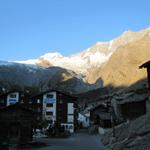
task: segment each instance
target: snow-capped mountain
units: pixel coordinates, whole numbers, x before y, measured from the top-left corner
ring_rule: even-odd
[[[27,64],[32,64],[44,66],[56,66],[71,70],[76,71],[74,72],[79,73],[86,74],[87,70],[88,69],[95,66],[99,66],[109,58],[109,55],[105,55],[104,53],[98,51],[94,52],[89,52],[91,51],[87,50],[87,53],[83,54],[85,55],[76,54],[69,57],[62,56],[61,54],[56,52],[52,53],[49,53],[45,54],[37,59],[33,59],[24,61],[15,61],[17,62]]]
[[[146,70],[139,70],[138,66],[150,59],[150,49],[149,51],[150,43],[150,28],[143,30],[138,32],[126,31],[120,36],[108,42],[98,42],[91,47],[79,53],[72,55],[68,57],[62,55],[57,52],[45,54],[36,59],[27,60],[23,61],[17,61],[14,63],[10,62],[6,62],[0,61],[0,86],[5,88],[10,87],[15,87],[19,86],[19,88],[30,87],[42,88],[43,89],[56,88],[73,93],[80,93],[99,88],[104,87],[121,87],[126,87],[146,77]]]
[[[93,83],[100,77],[95,75],[95,74],[97,71],[97,69],[100,69],[102,65],[103,64],[107,62],[111,57],[114,52],[119,48],[124,46],[130,43],[135,42],[143,38],[150,30],[150,28],[137,32],[127,31],[117,38],[114,39],[108,42],[97,42],[96,44],[89,48],[81,52],[68,57],[64,56],[57,52],[49,53],[45,54],[42,56],[36,59],[27,60],[23,61],[16,61],[20,63],[31,64],[48,67],[51,66],[55,66],[63,68],[74,71],[75,72],[78,74],[82,74],[85,78],[83,79],[88,82]]]

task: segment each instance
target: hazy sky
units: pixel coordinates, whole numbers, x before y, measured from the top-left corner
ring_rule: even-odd
[[[31,58],[36,58],[45,53],[57,51],[66,56],[67,56],[85,49],[93,45],[98,41],[108,41],[120,35],[123,31],[128,30],[138,31],[139,30],[150,26],[150,0],[0,0],[0,60],[23,60]]]

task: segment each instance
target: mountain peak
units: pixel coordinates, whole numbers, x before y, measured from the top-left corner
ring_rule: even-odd
[[[59,58],[63,57],[60,53],[56,52],[49,52],[51,53],[47,53],[41,56],[40,58],[42,58],[48,60],[54,58]]]

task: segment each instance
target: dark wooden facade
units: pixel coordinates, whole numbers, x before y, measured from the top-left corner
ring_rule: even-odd
[[[67,128],[67,126],[74,126],[75,123],[77,123],[77,113],[74,112],[76,112],[75,109],[77,106],[77,98],[68,94],[55,90],[49,90],[51,91],[46,91],[38,95],[36,95],[31,98],[33,107],[33,110],[38,113],[38,117],[39,117],[41,121],[43,121],[47,120],[48,122],[52,122],[54,124],[56,122],[63,125]],[[47,104],[49,105],[49,109],[47,106],[46,108],[44,107],[48,105],[44,103],[46,99],[45,99],[47,95],[52,95],[55,97],[49,99],[54,99],[55,102],[51,104]],[[73,113],[72,114],[68,114],[68,104],[71,103],[73,104],[73,108],[72,108]],[[72,117],[73,119],[73,121],[72,122],[68,122],[68,117]],[[43,113],[45,111],[49,111],[49,114]],[[55,105],[55,107],[52,106]],[[49,119],[51,118],[53,118],[53,119]],[[53,112],[52,110],[53,108]],[[55,111],[55,115],[54,113]],[[49,117],[50,115],[50,118]]]
[[[77,98],[66,94],[62,93],[58,91],[57,90],[57,95],[56,93],[57,99],[56,116],[56,120],[59,122],[63,123],[67,123],[67,115],[71,115],[73,114],[68,114],[67,109],[68,109],[67,105],[69,104],[67,103],[73,103],[75,108],[76,107],[78,106],[76,104]],[[75,115],[74,118],[76,118]]]
[[[131,120],[143,115],[146,114],[146,100],[141,100],[143,101],[138,101],[125,103],[120,105],[121,109],[121,113],[124,120]]]
[[[35,119],[35,114],[30,110],[26,108],[19,104],[16,104],[0,109],[0,141],[1,145],[3,142],[10,144],[8,143],[15,143],[19,144],[26,143],[30,141],[32,141],[33,127],[34,129],[35,122],[34,117]]]
[[[41,94],[39,95],[28,98],[29,102],[28,103],[29,108],[31,108],[36,114],[37,125],[39,122],[40,124],[42,120],[42,116],[43,102],[43,95]]]
[[[7,101],[7,94],[3,94],[1,95],[0,96],[0,108],[2,108],[6,107]]]

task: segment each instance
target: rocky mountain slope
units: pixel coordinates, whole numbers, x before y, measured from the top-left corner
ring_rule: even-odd
[[[102,142],[106,145],[108,149],[118,150],[122,149],[123,150],[149,150],[150,144],[149,142],[150,138],[150,113],[149,113],[145,115],[141,117],[140,117],[133,121],[124,123],[116,127],[115,128],[115,134],[116,132],[115,138],[112,138],[112,133],[113,131],[111,129],[102,136]]]
[[[112,55],[108,62],[105,64],[104,65],[99,74],[101,74],[101,78],[103,79],[105,85],[111,84],[116,87],[119,86],[128,86],[132,84],[141,79],[146,77],[146,69],[139,69],[139,66],[146,61],[148,61],[150,58],[150,31],[148,31],[147,34],[145,34],[143,38],[136,41],[137,42],[132,42],[125,45],[117,49]]]
[[[89,90],[97,88],[102,85],[98,82],[93,85],[86,83],[81,79],[83,78],[75,73],[75,72],[58,67],[52,67],[46,68],[30,65],[21,64],[8,62],[0,61],[0,93],[2,89],[3,88],[9,90],[27,90],[35,92],[39,91],[43,91],[51,89],[54,89],[64,91],[73,94],[75,94],[80,92],[84,92]]]

